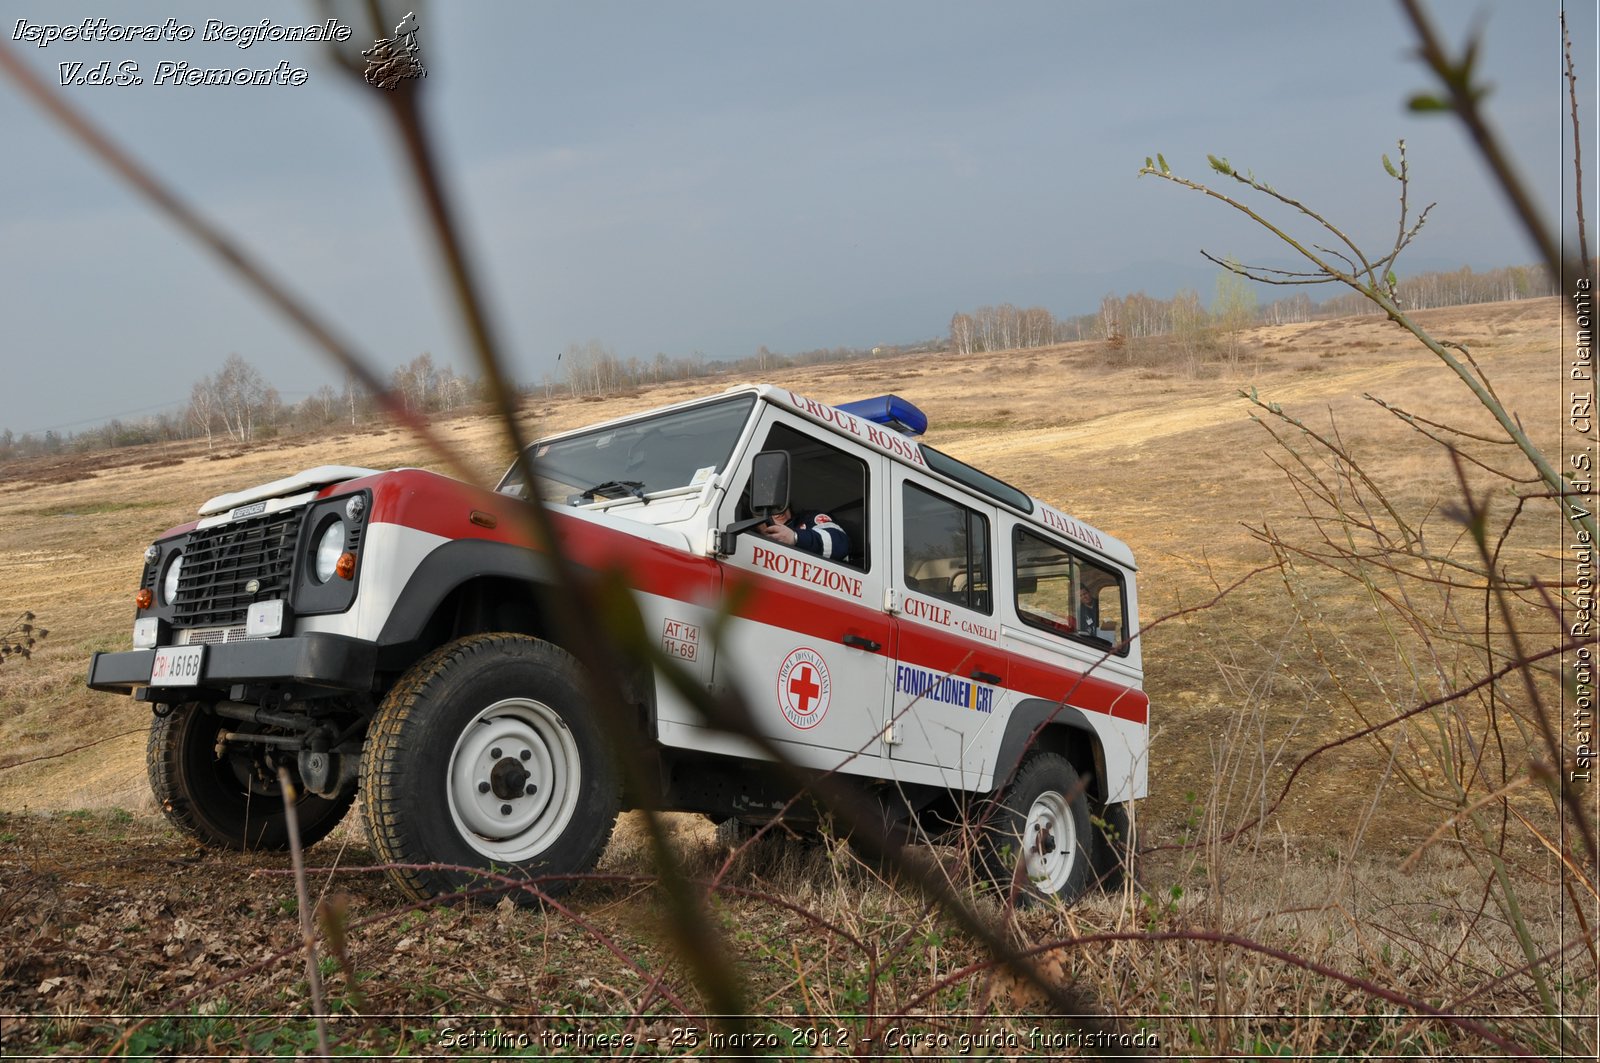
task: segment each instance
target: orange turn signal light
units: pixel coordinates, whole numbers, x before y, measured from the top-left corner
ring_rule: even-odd
[[[335,564],[335,574],[345,580],[352,580],[355,572],[356,558],[352,552],[343,552]]]
[[[136,607],[141,610],[147,609],[153,604],[153,591],[149,588],[141,588],[136,594],[135,599]]]

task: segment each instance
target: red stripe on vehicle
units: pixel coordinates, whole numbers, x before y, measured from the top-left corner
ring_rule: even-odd
[[[450,539],[471,539],[527,545],[531,542],[525,517],[520,511],[523,504],[513,499],[422,470],[405,469],[338,485],[337,491],[371,486],[373,490],[372,522],[396,524]],[[475,510],[493,514],[499,521],[493,529],[472,523],[471,516]]]
[[[986,662],[1003,661],[1007,690],[1142,724],[1148,720],[1148,698],[1142,691],[1064,667],[1047,664],[1017,652],[939,632],[908,621],[898,624],[899,647],[891,645],[892,620],[887,613],[775,576],[722,566],[710,558],[692,556],[622,531],[546,509],[569,560],[595,570],[624,572],[629,586],[643,593],[706,606],[723,594],[736,616],[833,643],[852,633],[879,643],[890,658],[935,671],[967,677]],[[369,479],[374,490],[373,521],[398,524],[453,540],[477,539],[527,547],[531,540],[522,502],[420,470],[400,470]],[[492,530],[470,522],[474,509],[495,514],[499,522]],[[370,485],[366,480],[341,485],[344,489]]]
[[[1148,698],[1144,693],[1100,677],[1044,663],[1016,652],[967,639],[911,622],[900,623],[898,659],[932,670],[971,679],[973,670],[998,671],[987,662],[1004,661],[1004,687],[1015,692],[1092,711],[1143,724],[1147,721]]]
[[[969,678],[972,671],[999,660],[1007,672],[1004,687],[1017,693],[1052,701],[1142,724],[1148,721],[1148,697],[1141,691],[1094,676],[1046,664],[1005,649],[964,639],[903,621],[898,625],[898,647],[889,646],[890,619],[887,614],[763,574],[729,569],[728,588],[735,616],[837,643],[845,634],[858,634],[881,643],[898,662]]]

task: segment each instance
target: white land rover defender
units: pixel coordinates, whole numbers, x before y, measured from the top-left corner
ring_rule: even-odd
[[[532,485],[512,471],[493,494],[429,472],[325,466],[206,502],[197,521],[171,530],[146,549],[131,651],[93,655],[87,684],[153,704],[147,768],[156,799],[175,825],[205,844],[244,850],[288,845],[278,768],[295,782],[297,819],[307,844],[329,833],[360,793],[374,849],[411,895],[429,897],[471,886],[472,876],[427,865],[493,868],[545,878],[546,891],[594,866],[622,806],[622,788],[574,658],[563,645],[518,506],[542,502],[570,563],[623,573],[653,638],[707,692],[740,695],[760,733],[800,769],[845,778],[911,838],[984,814],[988,875],[1009,883],[1020,857],[1027,890],[1071,899],[1118,864],[1101,824],[1126,837],[1128,803],[1146,795],[1148,734],[1133,558],[1125,544],[917,440],[927,418],[894,395],[833,408],[773,386],[749,386],[540,440],[531,446]],[[748,739],[713,728],[682,689],[650,671],[629,684],[655,779],[652,805],[748,824],[815,813]],[[846,534],[847,552],[830,557],[777,544],[755,525],[783,507],[827,515]]]

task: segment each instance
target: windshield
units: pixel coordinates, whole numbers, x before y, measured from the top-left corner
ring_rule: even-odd
[[[748,394],[695,407],[650,416],[531,445],[528,452],[533,459],[537,498],[577,505],[613,498],[637,497],[703,482],[723,470],[757,400]],[[514,465],[500,484],[500,492],[529,497]]]

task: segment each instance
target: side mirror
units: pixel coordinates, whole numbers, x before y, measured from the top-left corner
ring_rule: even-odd
[[[790,471],[790,455],[786,450],[762,451],[753,458],[750,504],[752,511],[763,516],[785,509],[789,503]]]
[[[771,515],[788,507],[790,482],[790,455],[786,450],[762,451],[752,459],[752,473],[749,494],[749,503],[753,516],[729,525],[714,534],[714,549],[716,554],[726,556],[735,552],[737,536],[742,532],[766,522]]]

